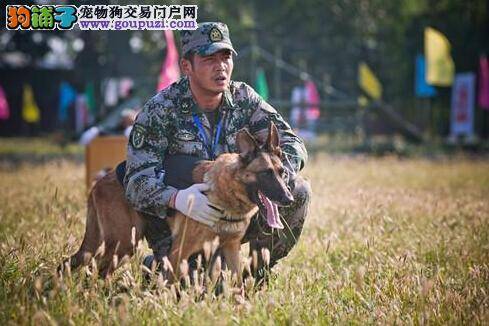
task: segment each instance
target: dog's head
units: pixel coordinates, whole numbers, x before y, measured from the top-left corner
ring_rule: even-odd
[[[259,207],[263,215],[267,217],[267,221],[270,226],[276,228],[284,228],[279,218],[277,205],[284,206],[290,205],[294,200],[293,196],[287,187],[283,179],[284,169],[283,165],[281,161],[282,154],[279,144],[279,137],[278,130],[272,122],[269,127],[267,140],[263,146],[259,146],[255,138],[245,129],[241,130],[237,135],[236,142],[240,157],[240,162],[242,166],[238,173],[241,181],[245,186],[249,199]]]

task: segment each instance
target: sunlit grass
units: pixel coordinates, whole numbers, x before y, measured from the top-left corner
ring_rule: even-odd
[[[272,324],[383,323],[486,324],[489,320],[489,161],[464,158],[429,160],[419,158],[401,160],[393,157],[375,158],[318,154],[312,158],[304,173],[311,180],[314,194],[311,210],[299,243],[293,251],[275,267],[269,286],[256,291],[248,285],[245,296],[237,295],[230,289],[218,297],[193,287],[181,294],[177,301],[175,289],[164,285],[161,279],[155,278],[149,284],[143,280],[140,263],[147,247],[141,246],[129,263],[124,265],[108,283],[100,280],[86,268],[60,279],[52,276],[62,258],[76,251],[84,234],[85,210],[84,165],[72,161],[58,160],[36,165],[24,164],[0,169],[2,189],[0,200],[0,324],[83,324],[100,323],[161,324],[165,323],[206,324]]]

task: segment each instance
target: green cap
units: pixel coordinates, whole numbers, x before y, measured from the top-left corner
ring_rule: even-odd
[[[196,30],[185,30],[181,31],[181,39],[182,55],[185,56],[190,50],[202,56],[207,56],[224,49],[229,49],[236,55],[238,54],[234,49],[231,42],[227,25],[219,22],[206,22],[202,23],[199,23]]]

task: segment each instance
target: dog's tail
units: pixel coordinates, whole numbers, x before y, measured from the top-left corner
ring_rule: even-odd
[[[79,250],[69,258],[65,259],[62,264],[58,266],[57,270],[59,275],[69,268],[73,270],[83,265],[89,264],[91,259],[103,245],[101,232],[97,217],[94,200],[94,191],[93,188],[88,198],[87,215],[85,235]]]

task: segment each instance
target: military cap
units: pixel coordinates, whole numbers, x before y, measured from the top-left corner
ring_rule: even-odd
[[[206,22],[202,23],[199,23],[196,30],[185,30],[181,31],[181,41],[182,55],[186,55],[190,50],[202,56],[207,56],[224,49],[229,49],[235,54],[237,54],[232,45],[229,35],[229,31],[226,24],[218,22]]]

